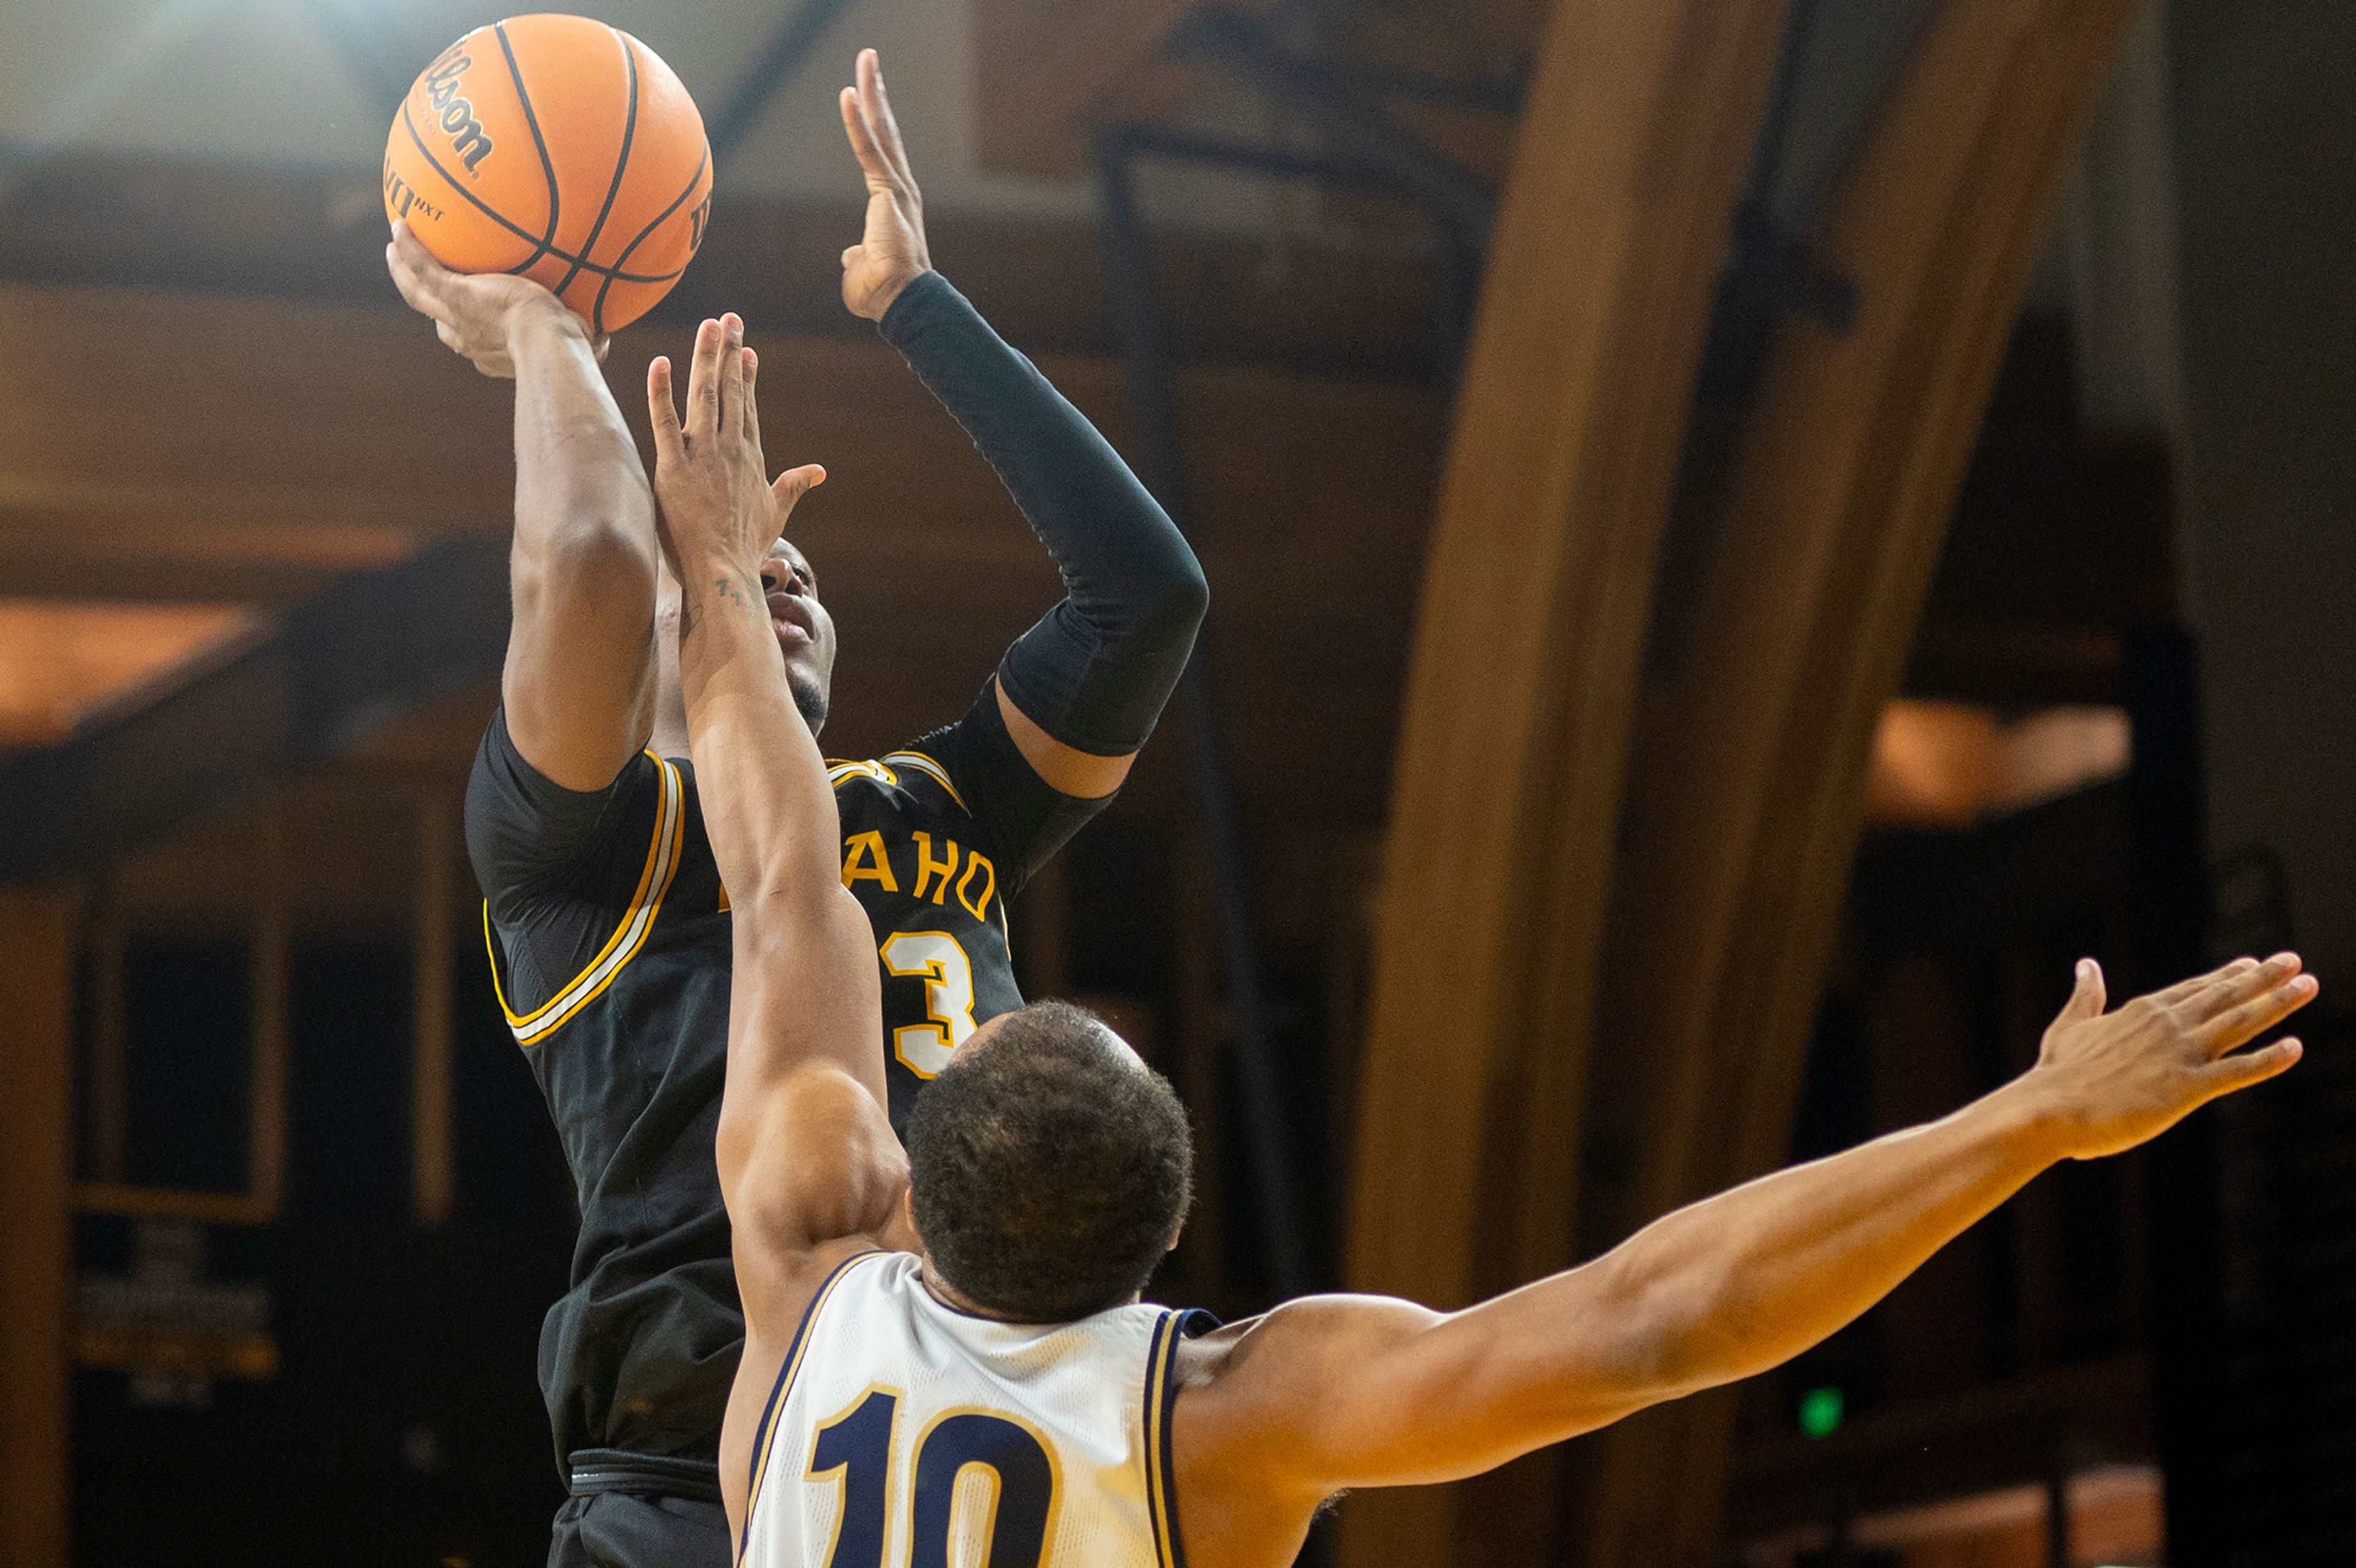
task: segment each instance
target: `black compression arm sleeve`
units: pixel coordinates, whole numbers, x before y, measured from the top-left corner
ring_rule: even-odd
[[[1009,649],[999,669],[1000,687],[1021,712],[1062,742],[1091,754],[1119,757],[1141,748],[1184,667],[1208,598],[1200,564],[1172,521],[1107,442],[1024,357],[1004,343],[957,290],[934,272],[909,283],[887,311],[879,327],[989,460],[1060,568],[1067,596]]]

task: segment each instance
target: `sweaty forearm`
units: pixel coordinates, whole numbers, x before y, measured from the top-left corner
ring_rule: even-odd
[[[960,424],[995,470],[1059,566],[1067,597],[1011,649],[1000,671],[1001,685],[1016,707],[1054,738],[1086,752],[1122,756],[1141,747],[1185,666],[1208,594],[1200,566],[1171,519],[1106,441],[1024,357],[1007,346],[948,281],[930,272],[909,283],[885,314],[880,328]]]
[[[812,1066],[839,1068],[880,1104],[885,1093],[879,1045],[875,963],[867,923],[839,880],[839,816],[824,763],[791,696],[757,576],[720,560],[682,561],[681,679],[701,802],[717,869],[730,894],[733,931],[728,1063],[715,1155],[733,1217],[742,1220],[743,1179],[798,1072]]]
[[[523,307],[510,321],[508,341],[515,370],[516,521],[510,568],[514,613],[502,689],[511,732],[525,759],[564,788],[602,789],[646,741],[651,716],[653,624],[659,563],[651,494],[633,441],[606,388],[586,334],[576,319],[552,303]]]
[[[1399,1484],[1467,1476],[1658,1403],[1753,1374],[1789,1360],[1855,1319],[1947,1242],[1997,1206],[2057,1157],[2057,1140],[2019,1093],[2001,1091],[1944,1119],[1762,1179],[1665,1216],[1596,1260],[1415,1329],[1349,1362],[1363,1396],[1342,1407],[1321,1481],[1333,1485]]]
[[[585,327],[562,307],[532,307],[522,310],[510,326],[509,342],[516,370],[515,423],[517,549],[519,554],[561,556],[569,548],[619,540],[635,548],[651,602],[657,557],[652,497],[634,441],[606,385]]]
[[[773,889],[801,895],[839,887],[839,817],[822,757],[792,698],[757,574],[723,560],[683,562],[680,666],[691,752],[697,766],[701,803],[717,867],[736,908]]]
[[[1998,1206],[2061,1157],[2061,1147],[2029,1094],[2017,1083],[1937,1122],[1890,1135],[1837,1156],[1779,1172],[1664,1217],[1598,1262],[1641,1338],[1640,1375],[1655,1383],[1646,1397],[1666,1397],[1745,1377],[1791,1359],[1855,1319],[1951,1240]]]

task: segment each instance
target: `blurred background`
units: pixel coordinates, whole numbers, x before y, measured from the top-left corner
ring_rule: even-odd
[[[1026,989],[1098,1004],[1182,1087],[1205,1157],[1201,1205],[1155,1294],[1231,1315],[1342,1284],[1454,1305],[1594,1253],[1679,1201],[1944,1111],[2027,1066],[2080,953],[2102,957],[2121,997],[2235,952],[2297,943],[2326,983],[2302,1069],[2128,1158],[2049,1175],[1852,1328],[1793,1366],[1450,1488],[1353,1499],[1311,1548],[1321,1563],[1917,1568],[2356,1562],[2356,1034],[2329,998],[2355,966],[2356,12],[2342,0],[715,0],[586,6],[657,49],[700,100],[719,170],[709,241],[673,296],[614,346],[611,378],[635,421],[644,362],[733,307],[762,351],[772,454],[830,470],[796,522],[843,632],[830,752],[870,756],[961,712],[1001,650],[1057,592],[1053,570],[979,456],[835,289],[862,201],[832,101],[857,46],[880,48],[927,203],[935,261],[1127,452],[1195,539],[1215,587],[1201,668],[1114,807],[1022,896],[1012,945]],[[438,0],[0,0],[0,1555],[12,1563],[537,1563],[562,1488],[533,1375],[539,1316],[564,1286],[575,1214],[562,1153],[491,992],[456,811],[505,642],[509,394],[445,354],[386,282],[378,164],[398,96],[440,47],[490,16]]]

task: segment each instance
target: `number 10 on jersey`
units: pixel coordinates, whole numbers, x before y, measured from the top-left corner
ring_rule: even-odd
[[[1039,1568],[1044,1562],[1058,1483],[1053,1460],[1038,1435],[1000,1413],[969,1409],[945,1412],[934,1419],[914,1443],[914,1478],[905,1521],[908,1568],[944,1568],[987,1563],[991,1568]],[[817,1430],[806,1478],[839,1486],[837,1530],[825,1568],[883,1568],[891,1520],[899,1393],[873,1387],[852,1406]]]

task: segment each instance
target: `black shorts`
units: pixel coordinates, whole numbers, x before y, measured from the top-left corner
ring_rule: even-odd
[[[734,1550],[723,1509],[718,1503],[644,1493],[610,1491],[570,1498],[556,1515],[548,1568],[733,1568]]]

